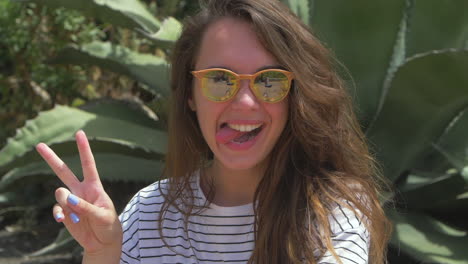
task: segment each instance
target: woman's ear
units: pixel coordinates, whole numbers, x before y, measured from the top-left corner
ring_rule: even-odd
[[[196,106],[194,100],[193,102],[193,98],[189,98],[188,100],[188,104],[190,108],[192,111],[196,111]]]

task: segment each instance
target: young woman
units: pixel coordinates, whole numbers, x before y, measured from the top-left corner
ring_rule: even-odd
[[[91,151],[84,132],[78,132],[76,138],[84,173],[84,181],[80,182],[59,158],[43,143],[36,148],[70,190],[60,187],[56,192],[57,205],[53,209],[56,220],[63,223],[84,249],[84,263],[142,263],[378,263],[384,263],[386,244],[389,238],[390,226],[378,201],[379,187],[373,158],[369,154],[346,91],[333,69],[328,52],[295,15],[275,0],[212,0],[205,3],[199,13],[188,20],[172,54],[172,96],[169,133],[169,146],[163,180],[144,188],[130,201],[119,220],[111,201],[102,188]]]

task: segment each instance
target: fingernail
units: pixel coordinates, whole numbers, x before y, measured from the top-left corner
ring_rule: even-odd
[[[56,215],[55,213],[55,219],[58,220],[62,220],[64,217],[65,216],[61,213],[57,213]]]
[[[79,198],[76,196],[70,193],[67,199],[69,203],[75,206],[79,203]]]
[[[71,212],[70,217],[72,221],[72,222],[76,224],[76,223],[80,222],[80,218],[74,213],[72,213]]]

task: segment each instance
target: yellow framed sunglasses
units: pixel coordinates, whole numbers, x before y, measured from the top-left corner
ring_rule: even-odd
[[[201,81],[201,87],[203,95],[213,102],[224,102],[233,98],[237,93],[240,87],[240,80],[250,80],[250,88],[256,97],[263,102],[274,103],[281,101],[286,97],[290,89],[292,81],[294,77],[293,73],[285,70],[277,69],[268,69],[257,72],[254,74],[238,74],[229,70],[221,68],[211,68],[192,72],[193,76]]]

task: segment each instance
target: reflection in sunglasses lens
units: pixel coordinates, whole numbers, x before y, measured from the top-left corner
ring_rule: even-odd
[[[252,89],[255,95],[261,100],[267,102],[277,102],[282,99],[287,95],[289,88],[289,79],[285,73],[275,70],[268,70],[256,75]],[[202,80],[202,88],[204,95],[211,99],[211,100],[220,102],[228,100],[235,94],[238,87],[238,80],[236,75],[228,71],[220,70],[211,70],[206,72]]]
[[[284,73],[276,71],[268,71],[264,72],[257,77],[254,82],[255,88],[259,92],[257,93],[263,96],[262,100],[269,102],[274,102],[284,97],[288,90],[288,78]]]
[[[226,100],[231,97],[235,88],[236,84],[236,78],[232,73],[224,71],[217,70],[206,73],[203,79],[203,85],[206,95],[212,99],[218,101],[222,101]]]

